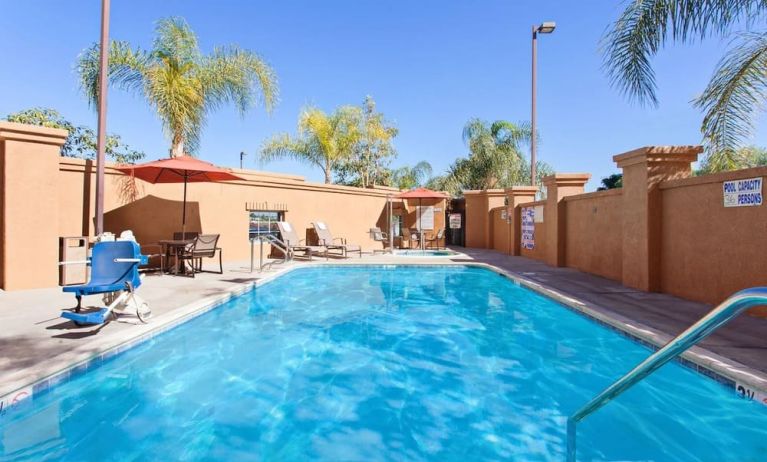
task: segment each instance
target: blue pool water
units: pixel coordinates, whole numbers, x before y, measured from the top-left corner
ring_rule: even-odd
[[[382,461],[476,461],[480,460],[563,461],[566,416],[646,356],[649,350],[485,269],[466,267],[378,267],[323,267],[299,269],[133,349],[42,394],[0,420],[0,460],[139,461],[147,460]],[[764,461],[767,453],[767,413],[764,407],[738,399],[734,392],[679,365],[671,363],[590,418],[579,427],[579,459],[591,461]]]
[[[426,249],[422,250],[416,249],[412,249],[408,250],[399,250],[395,252],[395,255],[400,256],[415,256],[438,257],[442,257],[455,256],[460,255],[456,252],[451,250],[430,250]]]

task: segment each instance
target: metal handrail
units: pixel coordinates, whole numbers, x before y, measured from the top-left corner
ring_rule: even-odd
[[[277,248],[277,249],[283,253],[283,259],[281,265],[291,260],[291,252],[286,243],[273,235],[267,234],[254,237],[250,239],[251,247],[250,271],[252,272],[254,268],[254,256],[253,254],[255,241],[259,241],[263,243],[265,241]],[[263,247],[261,247],[261,251],[259,259],[259,272],[263,271],[266,266],[270,267],[276,262],[272,262],[265,264],[263,262]]]
[[[567,419],[567,462],[574,462],[576,454],[576,425],[585,418],[664,365],[675,358],[744,311],[754,306],[767,305],[767,287],[758,287],[743,290],[731,296],[690,327],[646,359],[583,406]]]

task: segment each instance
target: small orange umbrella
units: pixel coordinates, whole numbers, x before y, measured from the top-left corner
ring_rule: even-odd
[[[421,199],[446,199],[448,196],[443,193],[431,190],[427,188],[420,187],[399,194],[394,197],[404,199],[418,199],[419,203],[419,210],[421,206]],[[423,250],[423,231],[421,228],[421,217],[419,212],[417,216],[418,220],[418,229],[420,236],[420,246]]]
[[[136,165],[120,166],[116,169],[153,184],[160,183],[184,183],[183,207],[182,216],[182,239],[185,238],[186,204],[187,188],[187,182],[213,182],[237,180],[243,180],[243,178],[233,174],[228,170],[190,156],[181,156],[173,158],[164,159]]]

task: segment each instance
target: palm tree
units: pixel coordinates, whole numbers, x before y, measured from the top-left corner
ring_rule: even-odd
[[[438,189],[457,194],[466,189],[490,189],[530,183],[530,168],[521,151],[520,145],[530,140],[531,130],[527,123],[518,124],[501,120],[490,123],[474,118],[467,123],[463,131],[464,142],[468,145],[470,153],[468,158],[459,158],[450,166],[445,174],[432,178],[427,185],[433,189]],[[552,173],[552,169],[540,160],[537,164],[537,176],[539,180],[543,177]]]
[[[208,113],[227,103],[234,104],[242,115],[261,99],[267,110],[271,110],[276,102],[278,90],[275,73],[256,53],[233,46],[217,48],[209,55],[203,55],[199,49],[196,35],[182,18],[166,18],[158,22],[152,50],[133,48],[125,41],[112,41],[109,54],[109,81],[119,88],[141,94],[156,111],[171,142],[170,156],[174,157],[195,151],[199,145],[201,133]],[[91,104],[95,105],[98,99],[99,45],[95,44],[81,54],[77,66],[81,86]]]
[[[428,181],[432,174],[432,167],[427,161],[422,161],[413,166],[403,166],[393,170],[391,175],[392,185],[400,189],[411,189],[423,185]]]
[[[345,106],[338,109],[333,114],[328,114],[316,108],[310,108],[304,109],[299,117],[298,128],[298,136],[292,137],[287,134],[280,134],[267,141],[261,149],[260,159],[267,162],[275,159],[290,158],[319,167],[323,171],[326,185],[331,183],[333,170],[342,162],[351,157],[360,139],[360,123],[361,113],[359,108],[352,106]]]
[[[736,26],[755,24],[767,14],[767,3],[763,0],[632,0],[606,35],[604,56],[607,69],[613,83],[632,99],[657,106],[655,74],[649,60],[669,41],[690,42],[711,37],[724,37],[730,35]],[[713,171],[737,168],[737,149],[754,129],[753,119],[767,96],[767,32],[751,32],[738,35],[731,48],[717,66],[713,77],[701,95],[694,104],[705,112],[701,129],[708,154],[706,161]]]

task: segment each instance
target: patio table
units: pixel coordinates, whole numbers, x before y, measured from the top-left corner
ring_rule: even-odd
[[[171,255],[175,256],[174,261],[173,274],[177,275],[179,271],[179,264],[178,253],[190,244],[194,243],[194,239],[186,239],[180,240],[171,239],[167,240],[160,240],[159,243],[162,247],[165,255],[165,261],[168,262]]]

